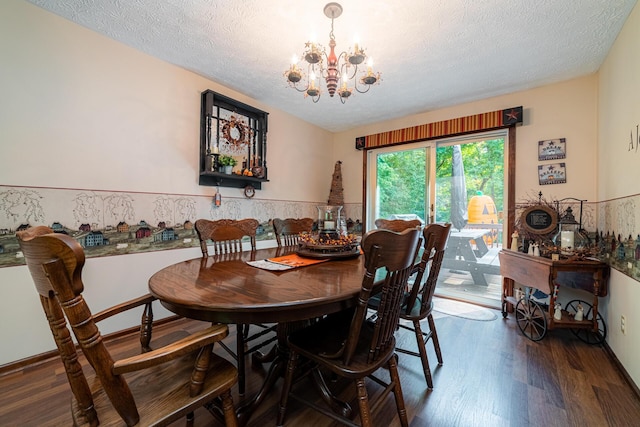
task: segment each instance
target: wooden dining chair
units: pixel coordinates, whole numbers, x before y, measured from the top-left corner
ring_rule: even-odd
[[[310,233],[312,232],[314,220],[311,218],[297,218],[299,219],[290,218],[284,219],[276,218],[272,221],[278,247],[287,246],[296,246],[299,241],[299,236],[303,233]]]
[[[422,222],[417,219],[413,220],[393,219],[385,219],[379,218],[375,220],[375,224],[378,229],[383,229],[398,232],[404,231],[405,229],[414,228],[422,228]]]
[[[85,259],[85,254],[80,244],[69,235],[53,233],[49,227],[39,226],[16,233],[64,366],[72,393],[71,411],[74,425],[83,426],[139,425],[144,426],[166,425],[182,417],[187,417],[187,425],[193,425],[193,411],[206,403],[220,398],[227,426],[237,426],[237,421],[230,390],[237,380],[237,370],[232,364],[212,353],[213,345],[228,335],[227,325],[215,325],[183,338],[161,348],[151,349],[153,295],[147,295],[92,314],[82,295],[84,284],[81,277]],[[122,359],[114,360],[103,340],[97,325],[101,321],[134,308],[144,306],[140,338],[143,353]],[[93,370],[83,369],[69,330],[69,325],[80,348]]]
[[[372,230],[364,235],[361,244],[365,259],[365,271],[356,307],[334,315],[327,316],[307,327],[290,334],[287,339],[290,354],[279,406],[277,425],[283,425],[289,397],[302,402],[332,418],[353,426],[349,404],[340,405],[339,415],[329,408],[337,406],[337,401],[325,394],[330,401],[328,408],[304,400],[292,390],[293,378],[300,355],[312,364],[311,371],[313,377],[321,386],[326,384],[322,377],[321,369],[329,370],[333,375],[354,380],[361,424],[366,427],[374,425],[365,380],[368,376],[385,388],[371,406],[375,408],[391,391],[394,395],[399,418],[402,426],[408,426],[408,421],[396,362],[394,333],[397,328],[404,291],[413,266],[413,261],[419,246],[420,230],[414,229],[398,233],[386,230]],[[367,321],[367,303],[375,286],[381,288],[381,298],[375,321]],[[387,384],[372,374],[383,366],[389,370],[390,380]],[[384,275],[376,279],[376,273]]]
[[[402,322],[398,323],[400,327],[414,332],[418,348],[418,352],[397,347],[396,352],[417,356],[421,359],[424,375],[429,389],[433,388],[433,382],[426,351],[426,344],[430,339],[433,344],[439,365],[442,365],[443,361],[435,324],[432,313],[433,307],[433,298],[450,230],[451,224],[430,224],[424,228],[422,241],[424,242],[421,260],[418,266],[416,275],[412,286],[405,296],[405,301],[399,318],[412,322],[412,326],[408,326]],[[420,322],[426,318],[428,322],[428,331],[423,331]],[[426,273],[426,280],[423,279]]]
[[[195,228],[198,235],[203,256],[209,257],[209,243],[211,243],[213,250],[213,255],[242,252],[242,239],[248,236],[252,252],[256,250],[256,235],[259,222],[254,219],[246,219],[238,220],[226,219],[216,220],[198,219],[195,223]]]
[[[259,222],[254,219],[233,220],[229,219],[214,220],[198,219],[195,223],[195,228],[199,238],[203,257],[209,257],[208,243],[212,244],[214,256],[225,256],[229,254],[242,252],[242,239],[248,236],[252,251],[256,251],[256,234]],[[254,334],[250,334],[250,324],[236,324],[236,348],[235,352],[223,342],[219,343],[237,362],[239,376],[238,381],[239,394],[244,396],[246,379],[246,365],[245,356],[258,350],[277,340],[275,333],[275,325],[255,324],[262,329]],[[251,348],[247,347],[249,343],[267,335],[272,334]],[[259,357],[255,360],[260,361],[268,359],[267,357]]]

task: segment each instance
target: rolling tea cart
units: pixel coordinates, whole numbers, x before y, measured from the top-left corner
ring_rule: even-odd
[[[534,256],[504,248],[499,254],[501,275],[503,276],[502,303],[503,318],[508,316],[508,304],[515,306],[515,317],[520,331],[528,338],[534,341],[542,340],[548,330],[559,328],[568,328],[581,340],[590,344],[600,344],[605,340],[607,331],[605,322],[598,310],[598,299],[607,295],[608,288],[609,266],[605,263],[595,259],[578,257],[560,260],[553,260],[544,257]],[[589,301],[575,299],[568,302],[562,310],[560,320],[554,319],[554,314],[559,287],[575,288],[590,296]],[[550,296],[548,304],[539,301],[532,296],[536,289]],[[514,281],[524,287],[524,292],[517,297],[512,295]],[[584,315],[582,320],[574,319],[580,305],[583,309]]]

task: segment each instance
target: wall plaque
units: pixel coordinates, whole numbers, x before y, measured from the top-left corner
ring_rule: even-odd
[[[557,212],[551,207],[544,205],[535,205],[524,210],[521,216],[521,226],[528,232],[532,234],[546,234],[550,233],[556,229],[558,218]]]

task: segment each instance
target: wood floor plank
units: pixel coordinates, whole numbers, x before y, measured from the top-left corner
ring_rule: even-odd
[[[508,418],[510,427],[529,426],[529,413],[528,388],[527,384],[517,380],[512,380],[511,385],[510,394],[511,398],[507,401],[509,405],[510,409]]]
[[[606,421],[605,425],[615,427],[637,426],[640,422],[638,415],[640,412],[640,401],[634,393],[630,393],[628,388],[624,385],[612,384],[607,388],[593,387],[600,408]]]
[[[528,386],[527,392],[528,396],[528,414],[529,422],[528,426],[533,427],[565,427],[575,425],[568,419],[566,411],[558,406],[549,404],[548,396],[544,390],[533,386]]]
[[[445,363],[438,367],[432,344],[427,346],[434,382],[434,390],[427,390],[419,358],[401,354],[398,365],[411,427],[532,427],[575,426],[620,427],[635,426],[640,418],[640,400],[602,348],[581,342],[566,330],[549,331],[543,340],[534,343],[522,335],[512,317],[490,321],[474,321],[451,316],[439,316],[436,321]],[[49,426],[72,425],[69,409],[70,392],[61,362],[55,359],[0,376],[0,426]],[[335,427],[335,422],[299,404],[289,407],[286,426]],[[274,389],[248,422],[248,427],[274,425],[281,384],[280,380]],[[205,327],[205,323],[181,320],[159,328],[154,333],[154,339],[160,339],[163,332],[175,337]],[[389,396],[374,418],[378,426],[399,426],[393,398]],[[247,397],[257,392],[269,366],[252,366],[248,359]],[[138,351],[137,337],[131,335],[108,343],[109,348],[120,354],[132,354]],[[221,426],[205,408],[196,411],[195,427]],[[354,397],[354,390],[346,383],[330,383],[341,397],[351,401]],[[398,334],[398,344],[415,345],[415,337],[402,329]],[[311,386],[301,384],[301,391],[313,397],[315,392]],[[372,395],[378,392],[377,385],[372,383],[367,388]],[[233,344],[234,331],[232,327],[227,343]],[[230,357],[219,347],[216,352],[225,357]],[[241,400],[234,390],[234,404]],[[175,422],[174,426],[182,426],[185,422]],[[89,370],[83,358],[83,366]]]

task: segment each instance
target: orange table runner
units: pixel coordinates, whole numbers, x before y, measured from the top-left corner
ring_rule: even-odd
[[[262,260],[252,261],[247,261],[247,264],[262,269],[279,271],[302,267],[328,261],[330,259],[314,259],[302,257],[296,254],[289,254],[287,255]]]

